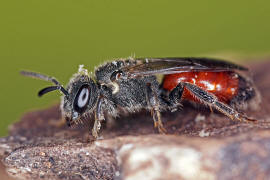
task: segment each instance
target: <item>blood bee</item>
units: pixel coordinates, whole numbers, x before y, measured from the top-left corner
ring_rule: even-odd
[[[167,132],[163,127],[161,116],[161,111],[174,111],[186,100],[194,102],[208,106],[211,110],[215,109],[233,120],[246,121],[255,121],[237,110],[250,103],[258,94],[251,80],[242,75],[240,72],[247,71],[247,68],[226,61],[206,58],[128,58],[108,62],[96,68],[94,76],[81,66],[76,74],[75,73],[65,89],[55,78],[35,72],[21,71],[23,75],[50,81],[56,85],[47,87],[39,91],[38,95],[41,96],[51,91],[58,90],[63,93],[61,107],[63,115],[69,125],[75,124],[79,122],[90,114],[94,114],[95,120],[92,131],[93,137],[98,137],[98,132],[101,126],[101,121],[110,118],[114,118],[119,116],[119,110],[131,113],[137,112],[143,109],[150,111],[154,122],[154,126],[162,133]],[[164,75],[163,80],[159,83],[157,75]]]

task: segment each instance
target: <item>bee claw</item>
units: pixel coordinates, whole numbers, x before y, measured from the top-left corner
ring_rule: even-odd
[[[257,123],[258,121],[258,120],[251,118],[248,117],[244,117],[244,121],[250,123]]]
[[[154,128],[157,128],[160,134],[166,134],[167,132],[167,131],[163,126],[162,122],[156,121],[154,123]]]
[[[164,134],[168,133],[167,132],[167,130],[162,126],[160,127],[158,127],[158,129],[159,133]]]
[[[259,121],[256,119],[254,119],[247,116],[239,113],[240,114],[236,114],[235,117],[231,117],[232,120],[239,120],[241,122],[252,123],[256,123]]]

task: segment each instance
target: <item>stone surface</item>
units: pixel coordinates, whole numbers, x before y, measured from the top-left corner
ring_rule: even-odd
[[[52,107],[48,109],[27,113],[19,122],[11,125],[9,136],[0,139],[0,156],[8,174],[12,177],[18,179],[123,179],[127,180],[148,179],[254,179],[265,179],[270,176],[270,118],[268,114],[270,110],[270,70],[270,62],[262,62],[250,66],[257,86],[262,96],[262,105],[260,109],[255,111],[248,111],[247,114],[259,120],[255,124],[235,122],[220,114],[212,114],[205,108],[194,108],[186,104],[183,109],[174,113],[162,113],[165,128],[169,131],[167,135],[159,135],[153,127],[153,123],[149,113],[143,112],[116,119],[115,126],[108,128],[105,123],[101,132],[101,139],[95,141],[88,133],[92,125],[88,123],[71,128],[67,128],[60,116],[58,105]],[[1,178],[6,173],[0,171]]]

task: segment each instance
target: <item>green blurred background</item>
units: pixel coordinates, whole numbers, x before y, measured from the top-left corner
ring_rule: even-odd
[[[214,0],[192,1],[170,0],[172,1],[158,0],[70,0],[1,0],[0,5],[0,43],[1,91],[0,95],[1,103],[0,136],[6,135],[8,124],[17,121],[24,112],[39,108],[44,108],[59,101],[59,92],[50,93],[42,98],[37,98],[37,91],[50,83],[19,76],[19,71],[23,69],[38,71],[57,77],[63,84],[67,83],[71,75],[76,72],[79,64],[84,64],[90,69],[102,62],[109,59],[133,55],[137,57],[148,56],[160,57],[165,56],[206,56],[227,58],[234,61],[242,59],[249,59],[256,56],[268,56],[270,48],[270,1],[233,0],[221,1]]]

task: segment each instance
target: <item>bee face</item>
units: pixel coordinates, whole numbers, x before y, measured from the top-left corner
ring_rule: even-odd
[[[95,105],[97,100],[98,94],[98,90],[97,86],[94,82],[89,76],[85,75],[78,75],[71,79],[71,80],[67,87],[67,90],[69,95],[64,97],[62,101],[62,110],[66,120],[68,124],[72,124],[75,122],[87,113],[92,112],[93,108]]]

